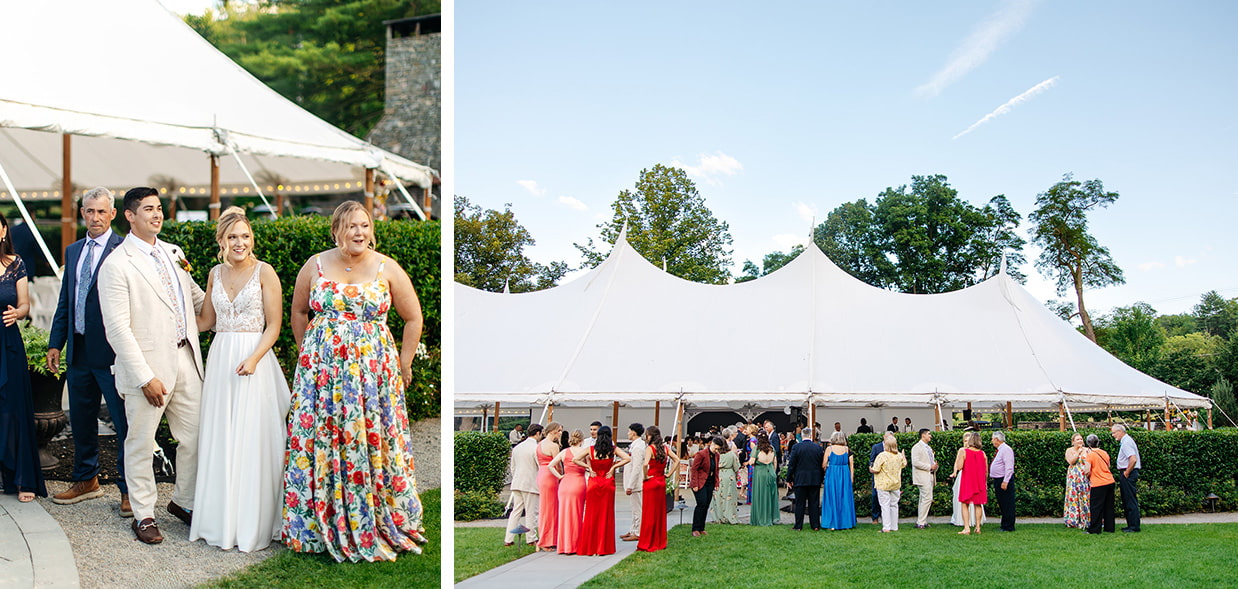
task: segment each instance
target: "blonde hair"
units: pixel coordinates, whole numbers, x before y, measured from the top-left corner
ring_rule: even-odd
[[[552,421],[547,424],[543,430],[544,437],[548,438],[552,434],[563,429],[562,423]]]
[[[980,432],[973,431],[964,433],[964,446],[976,449],[982,449]]]
[[[357,211],[363,212],[367,217],[371,224],[369,245],[370,249],[376,249],[376,237],[374,231],[374,219],[371,213],[360,202],[351,200],[346,200],[338,206],[337,206],[332,215],[331,228],[331,235],[339,246],[339,236],[345,227],[350,217]]]
[[[575,446],[580,445],[584,439],[584,434],[582,430],[578,429],[572,431],[569,437],[569,446]]]
[[[891,436],[883,439],[883,450],[890,452],[896,452],[898,448],[897,441]]]
[[[232,206],[222,212],[218,220],[215,235],[215,239],[219,248],[216,256],[219,261],[231,267],[231,263],[227,259],[227,248],[225,244],[226,236],[236,224],[243,223],[250,228],[251,240],[255,239],[253,235],[253,228],[245,214],[244,210],[239,207]],[[250,257],[255,257],[252,246],[251,245]]]

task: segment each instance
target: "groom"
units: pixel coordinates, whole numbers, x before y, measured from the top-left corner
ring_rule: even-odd
[[[191,524],[196,473],[200,395],[204,375],[195,316],[204,301],[204,294],[187,272],[189,265],[179,247],[157,240],[164,218],[157,190],[141,186],[125,193],[123,210],[132,231],[100,267],[98,280],[102,315],[107,338],[116,354],[115,387],[123,398],[129,427],[125,443],[125,475],[134,516],[132,527],[138,540],[151,545],[164,540],[153,517],[158,496],[152,465],[156,431],[162,417],[166,415],[173,437],[179,442],[176,455],[176,486],[166,510],[187,524]]]

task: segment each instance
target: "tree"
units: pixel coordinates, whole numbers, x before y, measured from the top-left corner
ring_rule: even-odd
[[[1157,362],[1149,374],[1173,386],[1199,394],[1206,395],[1219,376],[1219,372],[1215,366],[1225,342],[1218,337],[1202,333],[1189,333],[1191,334],[1170,337],[1162,344]]]
[[[633,190],[622,190],[612,205],[613,219],[597,226],[601,234],[600,243],[589,237],[587,244],[574,244],[584,258],[583,268],[596,266],[605,259],[625,224],[628,228],[627,242],[647,260],[659,265],[665,264],[666,272],[691,281],[721,285],[730,279],[731,251],[732,238],[727,224],[716,219],[683,169],[659,165],[642,170]]]
[[[1025,241],[1014,232],[1021,218],[1003,195],[995,196],[981,209],[962,200],[942,175],[912,177],[911,187],[886,188],[870,206],[864,199],[838,206],[814,231],[814,240],[833,261],[853,276],[872,285],[912,293],[939,293],[971,286],[996,275],[1000,268],[1003,252],[1012,266],[1006,272],[1020,282],[1025,278],[1016,268],[1026,261],[1021,251]]]
[[[1165,332],[1168,337],[1173,337],[1186,335],[1199,331],[1195,317],[1190,314],[1182,313],[1184,314],[1164,315],[1157,317],[1157,323]]]
[[[1212,335],[1226,338],[1230,336],[1238,322],[1238,300],[1226,299],[1214,290],[1202,295],[1200,303],[1193,308],[1193,315],[1200,330]]]
[[[533,262],[524,253],[524,248],[535,244],[533,237],[516,219],[509,203],[502,212],[482,208],[469,202],[465,196],[455,196],[454,238],[455,246],[455,282],[490,292],[502,292],[506,286],[513,292],[524,292],[548,288],[555,285],[569,271],[566,262],[556,261],[547,266]]]
[[[1221,379],[1215,383],[1210,391],[1211,397],[1218,407],[1222,412],[1221,424],[1234,420],[1238,420],[1238,402],[1234,397],[1232,381]]]
[[[1069,301],[1049,300],[1045,302],[1045,307],[1065,321],[1070,322],[1072,318],[1078,315],[1074,303]]]
[[[384,108],[386,32],[383,21],[441,12],[438,0],[411,2],[400,0],[263,0],[255,4],[225,2],[218,12],[208,11],[201,16],[186,16],[186,22],[215,47],[280,94],[327,121],[359,137],[364,137],[382,115]]]
[[[743,274],[736,278],[735,282],[746,282],[771,273],[781,268],[792,261],[806,249],[803,245],[795,245],[786,253],[779,251],[772,252],[764,256],[762,268],[758,268],[753,262],[746,260],[743,269]]]
[[[1066,174],[1061,181],[1037,196],[1036,209],[1028,218],[1032,221],[1031,234],[1033,242],[1041,247],[1042,251],[1036,263],[1037,268],[1047,277],[1056,280],[1059,297],[1073,287],[1076,294],[1078,311],[1087,337],[1095,342],[1097,337],[1083,299],[1084,288],[1096,288],[1125,282],[1122,271],[1111,258],[1108,249],[1100,245],[1088,231],[1087,214],[1098,207],[1107,207],[1120,197],[1117,192],[1105,192],[1102,181],[1095,179],[1082,183],[1073,179],[1072,174]]]
[[[1104,348],[1127,364],[1141,371],[1150,372],[1158,361],[1162,344],[1166,341],[1164,334],[1155,321],[1156,312],[1148,303],[1138,302],[1131,306],[1117,308],[1108,316],[1099,321],[1101,329],[1098,343]]]

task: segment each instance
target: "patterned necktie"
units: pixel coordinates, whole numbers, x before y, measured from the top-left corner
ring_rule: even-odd
[[[158,245],[156,244],[151,252],[152,257],[168,296],[172,303],[176,317],[177,331],[177,344],[186,339],[187,339],[185,321],[181,303],[181,299],[177,292],[168,269],[163,261],[163,257],[159,255]]]
[[[86,301],[93,276],[94,257],[93,250],[98,244],[89,238],[86,242],[86,254],[78,280],[75,310],[75,331],[79,334],[84,334],[85,327]]]

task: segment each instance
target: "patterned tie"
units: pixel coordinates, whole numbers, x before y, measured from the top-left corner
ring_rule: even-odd
[[[177,344],[186,339],[187,339],[185,321],[180,298],[173,283],[172,278],[163,260],[163,257],[159,255],[158,245],[156,244],[151,252],[152,257],[168,296],[172,303],[176,317],[177,329]]]
[[[94,259],[93,248],[99,244],[89,238],[86,242],[87,250],[78,281],[75,311],[75,331],[79,334],[84,334],[85,327],[86,301],[93,274]]]

